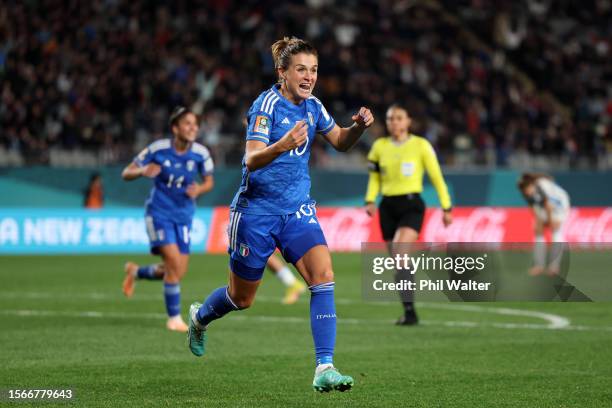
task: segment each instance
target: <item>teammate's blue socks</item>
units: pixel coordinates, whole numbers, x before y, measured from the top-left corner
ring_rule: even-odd
[[[140,266],[137,271],[136,275],[138,279],[155,280],[161,280],[164,276],[160,274],[156,276],[155,272],[157,268],[157,264],[151,264],[153,265]]]
[[[227,286],[215,289],[206,299],[198,311],[196,317],[198,321],[202,326],[206,326],[212,321],[220,318],[232,311],[240,309],[233,303],[229,295]]]
[[[310,306],[311,326],[312,335],[314,340],[316,359],[317,365],[322,364],[333,364],[333,357],[336,335],[336,315],[334,297],[334,282],[330,282],[309,287],[311,294]]]
[[[164,295],[167,313],[169,317],[173,317],[179,315],[181,307],[180,304],[180,284],[164,283]]]

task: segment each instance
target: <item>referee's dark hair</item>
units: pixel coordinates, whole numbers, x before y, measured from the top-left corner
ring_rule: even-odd
[[[394,109],[396,109],[403,110],[406,114],[409,118],[410,117],[410,113],[406,106],[403,105],[399,103],[392,103],[387,109],[387,111]]]
[[[193,114],[193,113],[189,108],[182,106],[176,106],[170,115],[169,120],[169,125],[171,129],[184,115],[191,113]]]

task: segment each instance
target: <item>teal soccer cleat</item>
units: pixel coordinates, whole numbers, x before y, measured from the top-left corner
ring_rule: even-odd
[[[197,356],[203,356],[205,352],[206,334],[206,329],[200,327],[196,321],[196,314],[201,305],[199,302],[195,302],[190,306],[189,315],[189,322],[188,333],[187,333],[189,348],[192,353]]]
[[[343,392],[351,389],[354,385],[354,381],[352,377],[343,375],[338,372],[336,368],[331,367],[326,369],[314,377],[313,384],[314,391],[322,392],[329,392],[333,390]]]

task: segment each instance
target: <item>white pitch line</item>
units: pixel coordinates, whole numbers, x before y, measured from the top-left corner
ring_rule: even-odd
[[[537,311],[500,307],[486,307],[474,305],[470,305],[456,304],[450,305],[439,303],[424,303],[422,306],[430,308],[453,310],[459,310],[471,312],[480,312],[511,316],[522,316],[542,319],[548,322],[548,328],[553,329],[562,329],[570,326],[570,320],[564,317],[558,315]]]
[[[451,303],[419,303],[419,307],[481,313],[490,313],[509,316],[521,316],[545,320],[549,329],[562,329],[571,326],[570,320],[562,316],[538,311],[511,308],[461,304]],[[64,293],[40,292],[13,292],[5,291],[0,293],[0,299],[58,299],[118,300],[125,299],[121,294],[110,294],[106,292]],[[340,298],[336,298],[336,303],[340,305],[354,305],[354,304],[382,306],[395,306],[396,302],[371,302],[357,301],[353,299]],[[161,292],[160,295],[137,295],[129,300],[151,301],[158,300],[162,298]],[[279,299],[263,296],[256,296],[256,302],[273,303],[280,303]]]
[[[131,313],[111,312],[89,311],[61,311],[39,310],[16,310],[6,309],[0,311],[0,315],[11,316],[29,317],[33,318],[38,317],[51,317],[56,316],[77,318],[136,319],[151,319],[158,320],[165,319],[166,315],[162,313]],[[551,325],[535,324],[507,323],[493,323],[466,321],[448,321],[426,320],[420,322],[427,326],[441,326],[457,328],[490,328],[513,329],[558,330],[595,331],[612,331],[612,327],[580,326],[576,326],[552,327]],[[238,315],[234,314],[227,317],[230,320],[252,320],[266,322],[289,323],[297,323],[304,324],[310,322],[309,318],[292,316]],[[382,319],[372,319],[338,318],[339,324],[364,325],[380,324],[389,326],[392,322]]]

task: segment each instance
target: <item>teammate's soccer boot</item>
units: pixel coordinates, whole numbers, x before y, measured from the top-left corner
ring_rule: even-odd
[[[334,367],[330,365],[330,367],[315,375],[313,382],[313,387],[315,391],[322,392],[328,392],[335,390],[342,392],[349,390],[353,387],[354,381],[352,377],[343,375]]]
[[[286,289],[285,295],[281,303],[288,305],[296,303],[300,295],[306,290],[307,286],[303,282],[296,280],[295,283],[290,286]]]
[[[188,337],[188,341],[189,347],[192,353],[197,356],[201,356],[205,354],[206,333],[206,329],[200,326],[196,319],[196,315],[202,303],[194,302],[190,307],[189,316]]]
[[[412,310],[410,311],[406,311],[403,316],[402,316],[397,320],[395,324],[401,326],[406,326],[417,325],[418,323],[418,317],[415,312],[416,311]]]
[[[176,331],[184,333],[188,332],[188,328],[187,324],[183,321],[180,315],[178,315],[168,319],[166,325],[167,329],[171,331]]]
[[[123,281],[122,288],[124,295],[128,298],[132,296],[134,292],[136,272],[137,272],[139,266],[132,262],[126,262],[124,266],[125,276]]]

